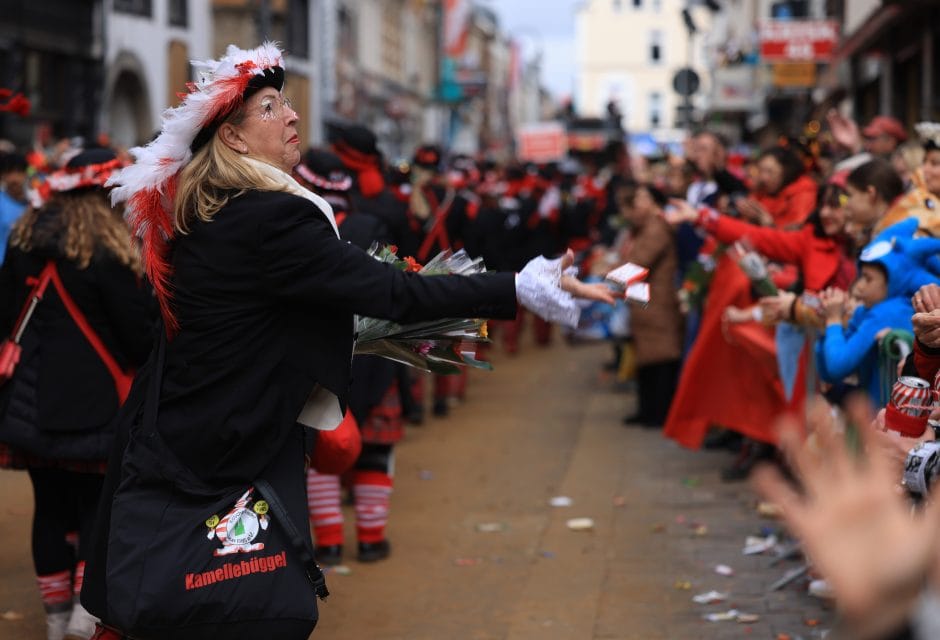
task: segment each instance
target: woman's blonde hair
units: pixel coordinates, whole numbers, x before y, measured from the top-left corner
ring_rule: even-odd
[[[140,275],[142,270],[138,248],[123,217],[123,207],[111,208],[107,193],[101,189],[83,189],[78,191],[55,193],[42,208],[29,207],[11,229],[10,245],[26,252],[41,247],[55,246],[67,258],[76,263],[80,269],[87,268],[95,254],[102,249],[111,254],[123,265]]]
[[[249,163],[243,162],[240,155],[228,146],[216,135],[212,135],[209,141],[198,151],[180,173],[174,204],[174,221],[176,230],[181,234],[189,233],[192,223],[197,220],[207,222],[233,198],[249,190],[284,191],[285,187],[278,184]],[[240,111],[230,116],[227,122],[236,126],[244,120],[244,112]]]

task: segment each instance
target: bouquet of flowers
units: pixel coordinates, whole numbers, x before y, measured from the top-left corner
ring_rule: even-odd
[[[467,343],[488,342],[486,321],[479,319],[442,319],[401,325],[392,321],[365,317],[356,317],[357,340],[355,350],[356,355],[375,355],[438,374],[458,373],[462,365],[488,370],[493,369],[489,363],[474,359],[473,352],[462,351],[462,346]],[[369,251],[370,256],[404,271],[421,275],[470,275],[487,271],[481,258],[471,259],[463,249],[454,253],[448,250],[440,253],[423,266],[410,257],[398,258],[396,247],[374,244]]]
[[[706,242],[695,261],[688,266],[680,289],[678,293],[680,301],[680,307],[685,314],[692,310],[701,311],[704,305],[718,261],[725,251],[725,245],[713,245]]]

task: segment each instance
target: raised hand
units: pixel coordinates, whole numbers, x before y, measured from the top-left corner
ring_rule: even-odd
[[[810,412],[809,427],[816,435],[815,447],[805,446],[798,426],[792,419],[781,423],[780,444],[804,489],[799,494],[775,467],[758,468],[752,477],[753,486],[765,498],[780,506],[785,522],[801,540],[810,558],[834,589],[837,605],[853,629],[849,637],[865,639],[880,638],[899,626],[908,618],[927,577],[937,565],[940,547],[940,500],[932,501],[922,513],[912,515],[909,500],[898,490],[899,476],[897,465],[873,436],[870,407],[864,399],[856,399],[848,407],[848,419],[855,425],[863,445],[864,457],[849,452],[843,430],[836,425],[829,406],[820,402]]]
[[[842,147],[853,153],[858,153],[862,148],[862,137],[858,126],[855,121],[845,117],[835,109],[831,109],[826,115],[826,119],[830,129],[834,141]]]

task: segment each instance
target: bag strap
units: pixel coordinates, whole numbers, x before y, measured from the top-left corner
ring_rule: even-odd
[[[50,276],[53,284],[61,300],[67,311],[108,370],[113,380],[120,403],[123,404],[129,392],[133,376],[122,369],[108,350],[99,336],[91,326],[87,319],[66,289],[60,277],[54,261],[50,260],[47,264],[47,268],[51,267]]]
[[[38,304],[42,299],[46,289],[52,277],[52,272],[54,269],[54,263],[50,260],[44,267],[37,278],[32,276],[26,278],[26,285],[33,284],[32,289],[14,326],[11,336],[12,341],[16,344],[20,343],[22,336],[26,329]]]
[[[254,484],[266,499],[270,507],[282,525],[288,537],[295,552],[301,560],[308,578],[313,586],[315,593],[320,600],[325,600],[329,595],[324,574],[319,567],[304,540],[287,513],[276,492],[267,480],[259,478],[255,480]]]

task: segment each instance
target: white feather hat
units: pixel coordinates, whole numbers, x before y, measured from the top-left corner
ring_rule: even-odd
[[[126,216],[134,232],[142,239],[144,264],[161,304],[164,316],[170,328],[175,325],[168,301],[168,283],[170,271],[166,253],[174,233],[173,208],[177,178],[181,170],[192,158],[194,150],[206,142],[222,120],[241,105],[249,89],[269,85],[280,89],[283,82],[284,61],[282,52],[275,43],[267,42],[254,49],[246,50],[230,45],[219,60],[192,61],[197,77],[195,82],[187,83],[188,93],[181,95],[182,103],[163,112],[160,134],[147,145],[129,149],[136,161],[111,178],[108,185],[114,187],[111,193],[112,203],[126,202]]]

